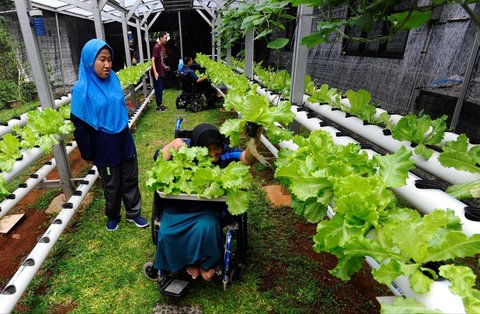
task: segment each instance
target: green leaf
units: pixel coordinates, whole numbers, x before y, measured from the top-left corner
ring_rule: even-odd
[[[412,298],[399,297],[395,297],[395,298],[391,305],[387,304],[381,304],[381,314],[409,314],[413,313],[432,314],[442,314],[443,312],[439,310],[427,308],[424,304],[417,300]]]
[[[313,48],[315,46],[328,42],[328,38],[324,33],[320,32],[315,32],[311,34],[306,36],[304,36],[301,40],[301,45],[305,45],[309,48]]]
[[[424,145],[422,144],[420,144],[416,146],[414,150],[415,154],[422,156],[424,160],[428,160],[432,155],[433,154],[433,150],[428,148]]]
[[[392,23],[393,27],[397,30],[408,30],[420,27],[426,24],[430,19],[432,14],[431,10],[424,11],[416,10],[410,11],[406,11],[395,13],[386,18]]]
[[[451,167],[456,169],[474,173],[480,173],[480,167],[476,166],[474,161],[467,153],[463,153],[452,151],[448,151],[440,153],[438,159],[442,166],[447,167]]]
[[[289,40],[288,38],[278,38],[274,40],[269,42],[267,45],[268,48],[273,49],[280,49],[284,47],[288,44]]]
[[[271,33],[272,33],[273,30],[271,29],[268,29],[264,30],[255,37],[254,40],[256,40],[264,37]]]
[[[249,202],[249,194],[245,191],[238,190],[234,191],[233,191],[228,190],[226,196],[226,201],[228,208],[229,212],[233,215],[238,215],[243,213],[247,210]]]
[[[480,180],[475,180],[475,181],[463,183],[463,184],[452,185],[447,188],[446,192],[450,195],[459,200],[461,200],[471,198],[480,198]]]
[[[451,281],[450,291],[455,294],[462,298],[466,313],[480,313],[480,291],[475,289],[474,289],[476,277],[471,268],[464,266],[444,265],[439,268],[441,276],[446,278]]]
[[[408,177],[408,171],[414,168],[414,161],[410,159],[412,155],[411,151],[409,151],[402,145],[400,149],[394,154],[390,154],[383,156],[377,155],[373,158],[377,163],[379,167],[379,172],[382,179],[388,187],[398,188],[406,184],[406,180]]]
[[[310,198],[305,201],[300,201],[294,197],[291,203],[292,208],[296,214],[303,217],[310,223],[317,223],[322,220],[327,216],[327,207],[321,203],[317,202],[316,198]]]

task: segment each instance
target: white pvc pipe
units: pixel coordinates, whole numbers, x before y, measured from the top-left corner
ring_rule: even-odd
[[[45,260],[47,256],[73,216],[76,212],[87,193],[98,177],[98,172],[95,166],[92,169],[95,174],[89,174],[83,179],[89,183],[80,185],[76,190],[79,195],[73,195],[63,206],[63,208],[50,226],[43,235],[37,244],[30,253],[0,295],[0,313],[10,313],[14,308],[16,304]]]
[[[49,173],[56,168],[56,162],[55,158],[52,158],[32,176],[24,182],[24,185],[16,189],[12,194],[16,198],[7,198],[3,200],[0,204],[0,219],[2,218],[15,206],[31,191],[46,178]],[[77,148],[77,144],[74,140],[70,145],[66,145],[66,155],[70,154],[73,150]]]
[[[28,121],[27,117],[27,113],[24,113],[20,115],[18,119],[16,118],[10,120],[5,124],[7,125],[0,125],[0,137],[3,137],[4,135],[12,132],[14,126],[20,126],[20,127],[24,126],[27,122]],[[59,99],[56,99],[54,102],[55,109],[57,109],[61,106],[70,103],[71,98],[71,94],[68,94],[68,96],[63,96]],[[41,110],[41,107],[37,107],[37,108],[33,110]]]
[[[45,152],[41,149],[36,147],[22,151],[22,159],[15,162],[12,168],[9,172],[2,172],[4,179],[8,182],[14,178],[42,156]]]
[[[129,119],[129,122],[128,125],[130,129],[132,125],[135,124],[140,115],[144,109],[147,105],[154,94],[154,90],[152,90],[149,95],[143,102],[142,104],[134,113]]]
[[[410,287],[410,282],[406,276],[398,276],[389,287],[393,294],[397,296],[403,295],[407,297],[414,298],[424,304],[429,308],[436,308],[445,313],[465,313],[462,299],[458,296],[455,295],[448,289],[451,283],[447,280],[441,281],[435,281],[431,284],[430,291],[425,294],[416,294]],[[279,144],[280,147],[292,150],[298,149],[298,145],[285,141]],[[372,268],[377,269],[380,265],[372,258],[367,255],[365,259]],[[329,211],[329,217],[331,218],[334,213],[332,208],[328,205]]]
[[[334,110],[328,105],[321,105],[317,103],[310,103],[304,96],[304,103],[306,107],[315,112],[344,127],[391,152],[396,152],[403,145],[409,150],[413,152],[410,141],[397,141],[390,135],[383,135],[383,129],[376,125],[363,125],[363,121],[356,117],[352,116],[347,118],[345,113],[339,110]],[[438,160],[439,152],[434,152],[429,160],[425,160],[419,155],[413,154],[412,158],[417,166],[434,175],[452,184],[458,184],[480,179],[480,174],[461,171],[454,168],[446,168],[442,166]]]
[[[403,199],[416,208],[427,214],[437,209],[441,210],[452,209],[462,222],[462,231],[468,236],[480,233],[480,222],[468,220],[464,214],[464,209],[467,205],[444,192],[440,190],[432,189],[418,189],[415,185],[415,181],[422,179],[409,171],[405,186],[391,189]],[[308,119],[306,112],[298,111],[298,106],[291,106],[292,110],[296,115],[295,120],[306,127],[310,130],[321,129],[330,133],[335,143],[341,145],[345,145],[351,142],[355,144],[354,140],[346,136],[337,137],[335,133],[335,129],[331,127],[320,127],[320,119],[313,117]],[[370,150],[365,150],[371,158],[374,152]]]

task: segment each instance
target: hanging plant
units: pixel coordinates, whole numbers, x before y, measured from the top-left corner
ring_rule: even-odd
[[[286,11],[291,1],[264,0],[257,3],[243,3],[236,7],[229,7],[224,10],[220,11],[220,20],[215,29],[216,35],[216,40],[225,48],[230,48],[242,38],[251,30],[254,29],[255,39],[266,38],[276,30],[285,30],[285,26],[281,23],[295,18],[291,15],[287,14]],[[288,44],[289,40],[286,38],[278,38],[268,43],[268,47],[272,49],[279,49]]]

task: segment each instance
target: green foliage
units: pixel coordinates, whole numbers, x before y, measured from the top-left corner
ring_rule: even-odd
[[[250,92],[245,95],[239,94],[233,91],[229,92],[225,100],[224,107],[228,110],[233,109],[240,114],[240,118],[227,120],[220,128],[220,132],[228,137],[232,145],[238,145],[240,136],[244,132],[247,122],[252,122],[263,126],[266,134],[273,143],[277,143],[283,140],[288,140],[291,136],[291,132],[276,125],[277,122],[286,125],[293,121],[294,115],[290,109],[290,102],[286,101],[279,102],[277,106],[271,106],[269,101],[265,96],[257,95],[255,86]]]
[[[10,80],[0,80],[0,107],[4,106],[6,105],[8,101],[16,99],[16,97],[18,93],[18,88],[15,82]]]
[[[443,167],[452,167],[456,169],[474,173],[480,173],[480,145],[473,145],[469,148],[468,138],[465,134],[461,134],[455,141],[450,141],[446,142],[443,146],[443,151],[438,158]]]
[[[284,30],[285,26],[281,23],[295,18],[285,12],[291,1],[267,0],[262,0],[257,3],[253,2],[248,3],[244,2],[234,8],[227,7],[221,11],[221,18],[217,24],[215,29],[216,35],[216,40],[225,48],[230,48],[249,32],[250,30],[254,29],[255,35],[255,40],[267,37],[276,30]],[[279,49],[288,44],[288,38],[278,38],[268,44],[271,49]]]
[[[190,194],[194,194],[200,198],[204,198],[211,199],[226,196],[226,200],[229,212],[233,215],[241,214],[247,210],[249,199],[249,195],[247,191],[253,181],[249,171],[249,167],[239,162],[232,162],[227,167],[222,169],[216,165],[212,165],[212,158],[208,156],[208,149],[204,147],[191,147],[183,146],[177,151],[171,149],[172,159],[167,161],[160,156],[159,157],[152,168],[148,173],[147,187],[153,191],[158,190],[168,195],[177,195],[181,193]]]
[[[414,114],[409,114],[400,119],[398,123],[392,128],[392,137],[397,140],[402,141],[410,141],[413,143],[417,144],[414,151],[417,154],[422,156],[426,160],[428,160],[434,152],[430,149],[425,146],[427,145],[436,145],[440,143],[444,136],[446,128],[446,119],[449,118],[445,115],[438,119],[433,120],[427,115],[423,115],[418,117]]]
[[[6,28],[6,21],[4,17],[0,16],[0,60],[2,60],[2,65],[0,68],[0,80],[6,80],[17,81],[17,62],[15,53],[15,49],[12,43],[13,42]]]
[[[131,66],[127,68],[123,69],[122,69],[116,73],[120,81],[122,88],[125,88],[131,85],[137,84],[138,82],[149,68],[151,63],[150,61],[148,62],[142,63],[135,66]]]
[[[434,1],[432,4],[419,6],[416,2],[412,2],[408,8],[402,11],[397,11],[398,1],[379,0],[375,1],[369,0],[362,0],[353,2],[340,0],[329,1],[307,0],[292,0],[293,5],[300,5],[304,4],[317,8],[319,13],[319,19],[316,25],[317,31],[303,38],[301,43],[311,48],[317,45],[329,42],[336,41],[346,38],[353,41],[368,42],[384,42],[395,35],[400,31],[408,30],[420,27],[426,24],[431,18],[432,10],[436,7],[453,3],[450,1],[444,0]],[[375,27],[373,26],[385,23],[387,33],[377,34],[373,35],[368,38],[350,36],[345,32],[345,28],[350,27],[357,27],[363,32],[369,32]],[[473,12],[468,8],[464,2],[458,1],[453,1],[461,4],[476,23],[478,28],[480,26],[479,21]],[[339,17],[335,9],[340,7],[348,7],[349,15]]]
[[[447,188],[446,192],[455,198],[459,200],[467,199],[472,198],[480,198],[480,180],[474,180],[476,181],[468,182],[461,184],[452,185]]]

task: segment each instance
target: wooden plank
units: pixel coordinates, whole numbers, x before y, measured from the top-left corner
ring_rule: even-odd
[[[0,220],[0,233],[5,234],[7,234],[19,221],[23,219],[25,214],[17,214],[13,215],[10,215],[6,216]]]

